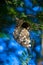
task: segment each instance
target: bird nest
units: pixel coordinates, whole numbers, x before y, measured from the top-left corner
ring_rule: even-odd
[[[30,43],[30,35],[29,37],[30,33],[29,35],[30,24],[27,24],[29,23],[22,20],[18,20],[17,22],[18,22],[16,26],[16,29],[15,29],[13,34],[15,39],[18,41],[16,42],[18,42],[22,45],[26,47],[32,46],[28,43]]]

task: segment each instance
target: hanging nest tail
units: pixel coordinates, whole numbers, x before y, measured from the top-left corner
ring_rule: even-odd
[[[22,20],[19,20],[18,18],[16,28],[13,33],[14,37],[17,41],[18,43],[25,47],[30,47],[31,46],[30,41],[31,43],[30,37],[30,33],[29,32],[30,28],[30,24],[29,24],[26,22]]]

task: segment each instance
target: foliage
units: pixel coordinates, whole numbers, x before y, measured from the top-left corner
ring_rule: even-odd
[[[36,23],[37,23],[37,25],[40,24],[39,26],[42,29],[43,27],[42,25],[43,25],[43,6],[42,6],[43,4],[41,3],[41,1],[38,0],[33,0],[33,1],[23,0],[22,2],[21,0],[5,0],[5,1],[3,1],[3,6],[2,3],[1,3],[1,7],[0,8],[1,9],[1,13],[0,16],[1,16],[1,22],[4,16],[4,20],[5,20],[5,15],[7,18],[9,15],[11,18],[15,18],[15,17],[22,18],[25,20],[26,19],[26,21],[28,21],[30,23],[31,22],[31,24],[33,24],[34,26],[33,29],[36,28],[37,30]],[[26,2],[28,2],[28,6]],[[5,11],[3,12],[3,11]],[[2,1],[1,2],[2,2]],[[42,1],[43,2],[43,1]],[[40,3],[41,3],[41,4]],[[29,7],[30,6],[30,7]],[[32,26],[32,25],[31,26]],[[40,26],[41,26],[41,27]]]
[[[2,65],[7,65],[6,61],[7,62],[8,61],[10,61],[10,64],[8,65],[13,65],[14,63],[16,64],[15,65],[17,64],[15,62],[16,62],[18,63],[17,65],[19,65],[19,60],[18,62],[18,58],[17,61],[16,60],[17,57],[19,57],[20,62],[21,60],[21,65],[28,65],[26,64],[30,61],[31,64],[31,60],[34,65],[34,60],[37,61],[38,60],[39,62],[40,58],[39,59],[40,55],[40,42],[41,38],[40,40],[41,31],[39,30],[42,30],[43,32],[43,0],[0,0],[0,38],[3,38],[1,39],[0,40],[0,44],[2,44],[0,47],[0,54],[1,52],[0,56],[1,58],[0,62],[1,60],[5,62],[5,63],[5,64]],[[31,53],[32,57],[32,61],[29,55],[29,53],[26,53],[27,51],[28,50],[24,51],[24,46],[23,48],[20,46],[19,45],[16,41],[15,43],[15,40],[11,40],[13,39],[13,34],[12,34],[14,30],[15,26],[13,25],[16,23],[16,19],[15,21],[16,17],[20,19],[25,19],[23,20],[29,23],[30,23],[32,31],[31,29],[30,33],[30,37],[33,42],[32,43],[32,49]],[[21,49],[23,53],[20,53]],[[8,55],[7,57],[5,56]],[[19,54],[18,52],[19,50]],[[10,58],[9,56],[10,54]],[[13,57],[14,55],[14,59]],[[4,56],[4,60],[3,58]],[[12,61],[13,59],[14,61]]]

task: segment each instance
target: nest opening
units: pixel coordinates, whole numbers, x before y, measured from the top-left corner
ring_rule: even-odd
[[[22,28],[26,28],[26,30],[29,26],[30,28],[30,24],[26,22],[24,22],[21,26]]]

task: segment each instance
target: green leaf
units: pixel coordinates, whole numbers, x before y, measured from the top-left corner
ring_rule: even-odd
[[[9,35],[4,33],[0,32],[0,38],[9,38]]]

